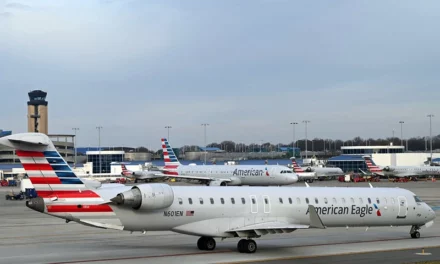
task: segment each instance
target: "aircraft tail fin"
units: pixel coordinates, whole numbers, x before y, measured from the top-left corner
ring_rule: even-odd
[[[367,166],[369,172],[370,171],[372,173],[381,173],[382,171],[382,169],[377,166],[374,162],[371,157],[366,155],[367,156],[363,156],[365,162]]]
[[[161,139],[162,143],[162,147],[164,159],[165,166],[164,169],[175,169],[179,166],[181,165],[181,164],[178,159],[166,138],[163,138]]]
[[[304,169],[301,168],[296,161],[297,160],[293,157],[291,158],[292,162],[292,167],[295,173],[301,173],[305,172]]]
[[[131,171],[127,169],[125,164],[121,164],[122,171],[122,175],[127,176],[128,176],[132,175],[132,171]]]
[[[40,133],[21,133],[0,138],[0,145],[9,146],[16,150],[16,154],[19,158],[21,163],[29,178],[39,197],[44,198],[56,199],[60,198],[99,198],[99,195],[89,189],[85,183],[78,177],[54,146],[52,142],[47,135]]]

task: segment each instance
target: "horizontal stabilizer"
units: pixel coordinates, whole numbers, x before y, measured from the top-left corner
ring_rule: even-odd
[[[124,230],[124,226],[97,222],[85,220],[79,219],[81,218],[74,217],[71,215],[69,215],[65,218],[70,221],[71,221],[84,225],[92,227],[100,228],[105,229]]]
[[[18,134],[15,134],[1,138],[0,140],[0,144],[11,147],[15,149],[29,151],[45,151],[46,147],[50,146],[51,142],[47,135],[39,133],[22,133]]]

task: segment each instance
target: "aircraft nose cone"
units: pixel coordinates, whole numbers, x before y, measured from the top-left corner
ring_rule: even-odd
[[[44,213],[45,209],[45,206],[44,199],[40,197],[35,197],[37,198],[33,198],[28,201],[26,201],[26,206],[31,209],[39,212]]]
[[[430,220],[434,220],[436,217],[435,211],[431,210],[430,213],[430,217],[429,218]]]

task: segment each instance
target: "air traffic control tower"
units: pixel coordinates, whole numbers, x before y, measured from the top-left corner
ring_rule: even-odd
[[[41,133],[48,134],[48,103],[46,100],[47,93],[43,91],[39,90],[35,90],[28,93],[29,97],[29,101],[27,102],[28,108],[28,132],[37,132]]]

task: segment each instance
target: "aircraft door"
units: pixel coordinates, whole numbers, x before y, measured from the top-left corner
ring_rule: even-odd
[[[270,213],[271,209],[270,201],[269,196],[265,195],[263,195],[262,198],[263,198],[264,212],[265,213]]]
[[[399,207],[398,214],[397,218],[406,218],[408,210],[407,200],[406,197],[403,196],[399,196],[398,199]]]
[[[251,213],[256,214],[254,213],[258,213],[258,201],[255,195],[250,195],[251,212]]]

